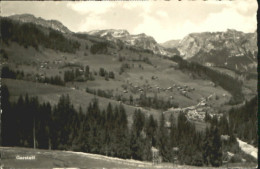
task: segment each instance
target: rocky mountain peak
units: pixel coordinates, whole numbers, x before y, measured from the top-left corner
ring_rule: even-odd
[[[103,30],[93,30],[86,33],[94,36],[104,37],[108,36],[112,36],[116,38],[123,37],[130,35],[128,31],[123,29],[107,29]]]
[[[257,36],[256,32],[252,33],[245,33],[233,29],[229,29],[224,32],[210,32],[196,33],[192,33],[186,36],[181,40],[177,42],[173,41],[175,43],[171,43],[165,42],[167,43],[162,44],[163,46],[167,45],[168,48],[177,48],[180,53],[184,59],[188,59],[197,62],[207,65],[224,66],[234,69],[241,69],[246,71],[250,68],[254,68],[256,64],[257,46]]]
[[[157,54],[167,55],[168,53],[165,49],[158,44],[153,37],[149,36],[144,33],[132,35],[127,30],[119,29],[108,29],[104,30],[94,30],[86,33],[95,36],[101,37],[106,39],[110,41],[114,41],[119,40],[125,44],[125,45],[132,46],[136,47],[150,50]]]

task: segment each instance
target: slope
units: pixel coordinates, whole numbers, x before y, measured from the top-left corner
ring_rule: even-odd
[[[179,165],[167,163],[158,164],[154,165],[150,162],[145,162],[134,160],[127,159],[125,160],[122,159],[92,154],[88,153],[74,152],[69,151],[45,150],[27,148],[9,147],[0,147],[2,167],[9,168],[53,168],[57,167],[61,168],[79,168],[112,169],[122,168],[129,169],[142,169],[165,168],[199,168],[191,166],[183,165]],[[236,167],[236,168],[255,167],[255,164],[245,163],[239,163],[231,166]],[[15,158],[27,157],[35,157],[35,160],[18,160]],[[209,168],[209,167],[199,167],[202,168]],[[215,167],[210,167],[211,169]]]

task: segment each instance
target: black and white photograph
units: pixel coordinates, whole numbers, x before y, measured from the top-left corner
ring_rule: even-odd
[[[0,169],[34,168],[79,169],[144,169],[247,168],[258,168],[258,67],[258,38],[257,30],[258,0],[188,0],[156,1],[148,0],[146,1],[0,1],[0,102]]]

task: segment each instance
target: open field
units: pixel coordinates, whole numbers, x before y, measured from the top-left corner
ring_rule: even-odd
[[[128,116],[128,121],[130,125],[132,122],[132,116],[135,110],[135,109],[139,109],[144,112],[146,116],[153,115],[158,121],[162,112],[158,110],[152,109],[147,109],[124,104],[113,100],[93,95],[80,90],[73,89],[66,87],[59,86],[47,84],[37,83],[26,81],[20,80],[6,79],[2,79],[2,84],[7,85],[10,93],[10,97],[11,101],[16,101],[20,95],[25,95],[26,93],[30,96],[37,96],[41,103],[46,102],[50,102],[51,105],[57,104],[59,99],[61,95],[69,95],[72,103],[77,110],[81,106],[84,113],[86,111],[87,107],[92,100],[92,99],[97,98],[99,101],[99,105],[101,109],[106,109],[109,102],[114,106],[116,105],[123,104],[125,108],[126,112]],[[194,121],[197,130],[202,131],[207,127],[206,123],[202,122]],[[171,113],[165,113],[166,119],[168,119]],[[178,118],[178,113],[174,113],[175,120]]]
[[[192,79],[188,73],[184,73],[176,68],[176,63],[166,59],[164,59],[154,55],[142,52],[138,53],[132,51],[128,49],[124,49],[120,51],[113,49],[109,49],[113,54],[100,54],[94,55],[89,52],[89,50],[81,49],[74,54],[64,53],[48,49],[40,48],[38,51],[30,47],[26,49],[14,43],[5,47],[5,51],[7,52],[9,57],[8,66],[15,70],[23,70],[27,74],[41,74],[47,77],[58,75],[62,78],[65,70],[74,69],[71,67],[63,68],[64,65],[69,63],[83,66],[90,65],[90,71],[98,73],[94,77],[95,81],[77,82],[68,85],[72,87],[77,87],[84,90],[87,88],[93,89],[112,90],[114,95],[120,95],[127,100],[131,94],[135,99],[140,97],[141,92],[137,90],[136,92],[131,92],[130,88],[135,87],[144,90],[144,85],[149,85],[150,89],[145,91],[147,95],[152,97],[156,94],[159,98],[163,98],[165,101],[172,98],[172,101],[177,103],[181,107],[186,107],[196,104],[203,97],[207,97],[214,93],[220,97],[225,94],[227,98],[214,101],[214,106],[219,107],[227,102],[230,97],[230,94],[218,86],[214,87],[209,80],[201,79]],[[113,71],[115,74],[115,79],[111,79],[108,81],[98,75],[100,67],[108,71]],[[189,89],[194,88],[194,92],[187,91],[187,97],[182,94],[180,90],[177,90],[177,85],[182,88],[186,85]],[[130,65],[130,68],[125,70],[121,75],[119,74],[120,68],[123,63]],[[151,64],[148,64],[142,61],[137,61],[140,56],[143,58],[149,58]],[[86,40],[81,42],[83,47],[87,43],[91,43]],[[119,56],[125,58],[125,60],[120,62],[119,60]],[[173,90],[165,90],[171,86]],[[126,85],[126,90],[122,86]],[[156,80],[152,78],[156,76]],[[172,87],[174,83],[176,87]],[[124,94],[125,90],[128,92]]]
[[[2,167],[7,168],[56,168],[54,167],[61,168],[77,168],[100,169],[150,169],[157,168],[170,169],[177,168],[214,168],[212,167],[197,167],[184,165],[180,165],[168,163],[163,163],[154,165],[150,162],[144,162],[135,160],[127,159],[126,160],[122,159],[93,154],[87,153],[76,152],[66,151],[62,151],[44,150],[28,148],[8,147],[0,147],[1,157],[1,163]],[[242,168],[254,168],[255,164],[240,163],[238,164],[229,164],[229,167]],[[34,159],[28,160],[21,160],[21,157],[35,157]],[[219,168],[226,168],[226,166],[222,166],[224,167]]]
[[[106,109],[109,102],[113,105],[117,105],[121,104],[117,101],[112,100],[90,94],[83,91],[72,89],[65,87],[58,86],[47,84],[37,83],[19,80],[6,79],[2,79],[2,84],[6,84],[8,87],[10,94],[10,99],[13,100],[17,100],[20,95],[25,95],[26,93],[30,96],[36,96],[38,97],[40,102],[50,102],[51,105],[57,104],[59,99],[61,95],[69,95],[71,101],[76,109],[78,109],[80,105],[81,106],[83,111],[86,111],[87,107],[92,100],[92,99],[97,98],[99,101],[99,105],[101,109]],[[128,119],[131,124],[132,118],[132,114],[134,113],[135,109],[138,109],[138,107],[127,105],[120,103],[123,104],[126,110],[127,116],[128,114]],[[160,113],[156,110],[150,109],[149,111],[145,109],[141,109],[147,116],[152,113],[155,118],[159,118]]]

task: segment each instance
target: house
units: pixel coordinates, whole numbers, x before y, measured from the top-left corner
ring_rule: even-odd
[[[208,67],[213,66],[215,65],[212,63],[207,62],[206,61],[205,66],[210,66]]]
[[[185,91],[181,91],[181,94],[185,96],[187,96],[187,91],[183,90]]]
[[[171,123],[168,121],[166,121],[164,126],[167,128],[170,128],[171,127]]]
[[[162,159],[162,158],[159,154],[159,150],[154,147],[151,147],[152,156],[153,162],[153,164],[157,163],[155,164],[161,163]]]
[[[230,138],[230,136],[228,135],[221,135],[221,140],[224,141],[228,141]]]

